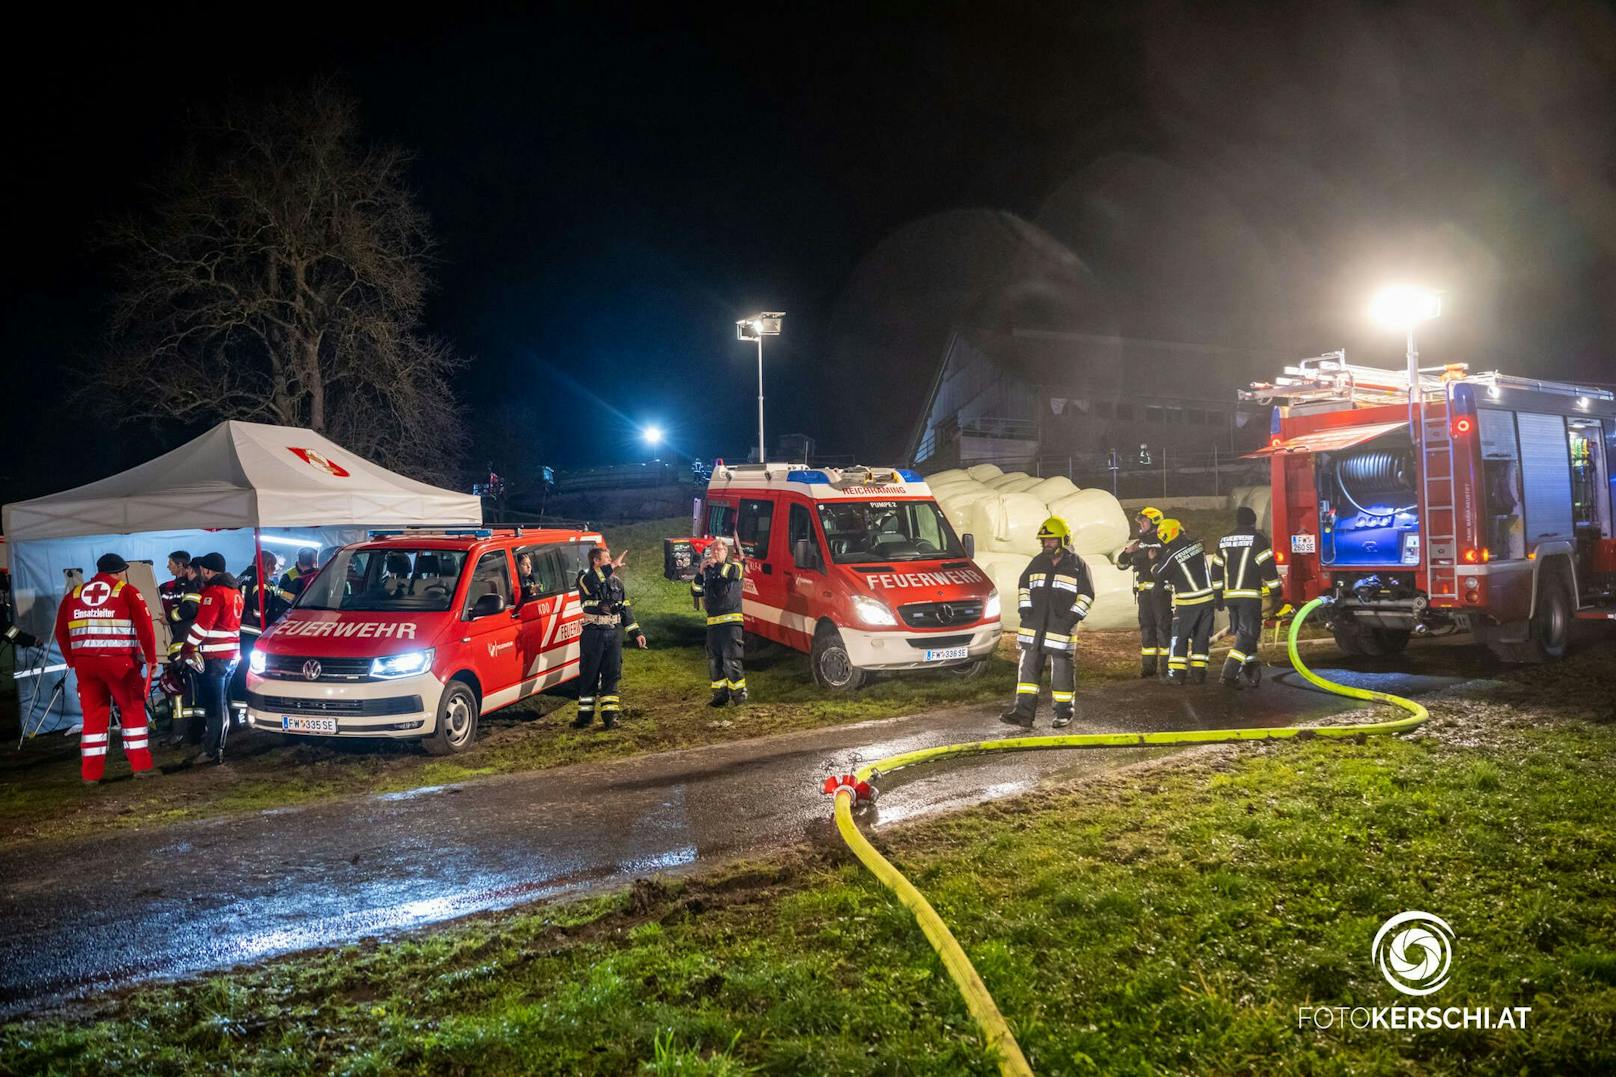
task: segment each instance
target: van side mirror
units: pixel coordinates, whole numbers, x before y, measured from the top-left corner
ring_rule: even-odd
[[[966,533],[961,536],[962,544],[966,558],[970,559],[974,559],[976,549],[974,537],[974,533]]]
[[[505,597],[500,594],[491,592],[479,596],[472,607],[471,616],[473,620],[500,613],[506,608]]]
[[[793,560],[795,567],[805,569],[823,569],[818,549],[811,538],[800,538],[793,543]]]

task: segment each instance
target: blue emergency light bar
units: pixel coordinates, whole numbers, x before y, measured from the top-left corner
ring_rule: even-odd
[[[485,528],[475,528],[445,529],[426,527],[407,527],[403,528],[369,529],[366,536],[371,539],[401,536],[414,533],[427,533],[455,537],[464,537],[489,538],[493,536],[493,530]]]

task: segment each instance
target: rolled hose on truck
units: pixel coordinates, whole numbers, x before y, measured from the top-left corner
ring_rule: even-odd
[[[1297,649],[1298,631],[1312,613],[1332,600],[1322,596],[1305,604],[1291,622],[1287,642],[1290,661],[1300,676],[1323,691],[1357,700],[1389,704],[1408,712],[1408,718],[1351,725],[1229,729],[1139,733],[1105,733],[1011,738],[946,745],[891,756],[861,766],[852,774],[827,778],[823,791],[834,797],[835,820],[842,838],[868,870],[909,909],[958,988],[991,1053],[998,1057],[1001,1074],[1029,1075],[1033,1072],[986,986],[952,933],[921,892],[870,844],[854,822],[853,807],[857,801],[873,798],[872,779],[896,770],[949,757],[998,751],[1188,745],[1317,737],[1337,738],[1408,733],[1430,718],[1423,705],[1398,695],[1337,684],[1314,673],[1302,662]]]

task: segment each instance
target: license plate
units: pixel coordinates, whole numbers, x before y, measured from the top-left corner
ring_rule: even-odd
[[[968,657],[968,648],[964,646],[935,649],[929,649],[924,652],[924,661],[928,662],[964,659]]]
[[[315,718],[282,716],[282,728],[283,732],[318,734],[337,734],[337,724],[335,718]]]
[[[1304,554],[1311,554],[1316,552],[1316,536],[1310,533],[1300,533],[1291,535],[1291,549],[1293,553]]]

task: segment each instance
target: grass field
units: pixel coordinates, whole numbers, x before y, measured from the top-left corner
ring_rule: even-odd
[[[883,830],[877,843],[931,898],[972,956],[1038,1073],[1609,1073],[1616,1069],[1616,837],[1608,807],[1616,797],[1616,649],[1604,644],[1562,666],[1516,673],[1486,694],[1435,702],[1433,723],[1409,739],[1275,744],[1199,750],[1071,789],[1000,801],[939,822]],[[303,957],[184,984],[139,989],[80,1012],[0,1029],[0,1072],[663,1073],[991,1073],[962,1004],[908,915],[829,836],[816,848],[681,884],[643,883],[612,897],[479,919],[451,929]],[[1452,1006],[1533,1007],[1526,1032],[1311,1031],[1297,1028],[1298,1005],[1403,1005],[1370,963],[1370,942],[1379,923],[1403,909],[1427,909],[1447,919],[1457,933],[1452,982],[1431,1000]]]

